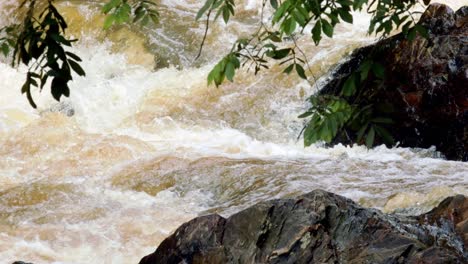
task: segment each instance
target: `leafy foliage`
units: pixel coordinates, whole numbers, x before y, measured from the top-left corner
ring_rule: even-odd
[[[17,37],[18,37],[16,33],[19,26],[19,25],[14,24],[14,25],[7,26],[2,28],[0,28],[0,50],[2,54],[6,57],[10,54],[10,50],[12,50],[15,46]]]
[[[223,19],[226,23],[228,22],[231,16],[235,14],[235,5],[234,0],[207,0],[203,7],[200,9],[196,16],[196,20],[199,20],[206,12],[207,14],[207,18],[208,20],[212,11],[216,11],[215,20],[222,15]]]
[[[390,34],[393,29],[401,27],[403,32],[410,40],[414,39],[415,33],[418,32],[422,35],[427,35],[426,29],[420,25],[416,25],[413,15],[409,10],[419,1],[415,0],[400,1],[384,0],[380,0],[375,3],[375,8],[371,11],[373,16],[370,22],[369,33],[375,32],[377,34],[381,33],[384,37]],[[425,0],[424,4],[429,4],[430,0]]]
[[[312,106],[303,114],[299,116],[300,118],[311,117],[309,122],[304,131],[304,144],[308,146],[316,142],[321,140],[329,143],[338,136],[342,138],[346,137],[353,142],[364,144],[368,147],[372,147],[377,139],[381,142],[392,146],[395,141],[386,127],[394,123],[391,118],[385,117],[393,110],[387,105],[375,101],[374,97],[378,91],[363,91],[362,86],[371,79],[378,82],[382,82],[385,77],[385,69],[382,65],[368,59],[363,61],[357,70],[352,73],[343,83],[336,96],[322,95],[314,95],[309,99]],[[330,119],[327,130],[317,126],[317,114],[325,119]],[[346,118],[338,117],[334,117],[338,114],[342,115]],[[375,56],[375,54],[370,54],[369,57]],[[325,114],[322,109],[326,109]]]
[[[143,26],[147,25],[151,20],[155,24],[157,24],[159,20],[159,13],[156,8],[158,6],[150,0],[111,0],[103,6],[101,10],[103,13],[108,15],[104,23],[104,29],[108,29],[113,25],[117,25],[127,23],[131,21],[134,23],[138,22]],[[131,20],[132,15],[133,15],[133,19]]]
[[[415,22],[411,8],[418,4],[417,0],[286,0],[282,1],[274,0],[264,0],[259,28],[251,38],[238,40],[234,45],[229,54],[222,59],[208,75],[208,84],[214,83],[217,87],[224,81],[227,71],[229,75],[228,80],[233,81],[235,67],[226,68],[228,58],[235,58],[243,66],[247,65],[247,69],[254,68],[256,74],[262,69],[268,69],[271,60],[285,66],[284,73],[288,74],[294,71],[302,78],[308,80],[307,71],[309,67],[306,56],[297,44],[297,35],[310,28],[312,40],[317,46],[324,37],[333,38],[335,26],[341,22],[353,23],[353,11],[362,11],[365,7],[367,12],[372,15],[368,32],[386,37],[395,29],[400,28],[409,40],[413,40],[417,33],[423,36],[427,36],[427,30]],[[395,143],[387,128],[393,121],[387,117],[388,113],[377,111],[383,107],[372,101],[374,94],[367,94],[360,87],[370,78],[375,81],[382,81],[385,77],[385,66],[373,61],[370,55],[349,78],[344,81],[338,94],[332,96],[316,95],[309,98],[311,106],[300,118],[308,118],[308,122],[304,129],[304,144],[308,146],[318,141],[330,142],[337,137],[355,137],[353,141],[371,147],[378,141],[391,145]],[[211,12],[217,10],[217,14],[229,11],[222,11],[225,5],[231,5],[230,9],[234,15],[234,2],[225,0],[207,0],[196,16],[199,20],[204,14],[207,20],[206,27],[206,33],[208,30]],[[266,25],[263,21],[264,8],[268,5],[274,10],[270,25]],[[230,15],[223,18],[227,24]],[[424,4],[428,5],[431,0],[424,0]]]
[[[21,63],[30,66],[24,83],[21,90],[27,97],[30,104],[36,109],[36,105],[31,94],[31,86],[38,87],[41,91],[50,77],[51,79],[51,92],[54,98],[59,101],[62,95],[68,97],[70,93],[68,82],[72,80],[72,71],[81,76],[85,76],[85,72],[78,63],[82,61],[77,55],[65,50],[65,46],[71,46],[75,40],[70,40],[65,37],[65,31],[67,27],[67,23],[55,7],[52,0],[47,1],[47,4],[43,11],[36,17],[35,12],[36,0],[25,0],[19,8],[23,8],[28,2],[27,14],[23,22],[20,26],[14,26],[6,29],[7,33],[10,33],[11,38],[6,38],[7,44],[14,47],[12,66],[15,66]],[[16,38],[14,28],[19,28],[19,33]],[[6,48],[2,48],[5,55],[10,51]]]
[[[341,98],[333,96],[315,96],[310,98],[312,105],[312,107],[306,112],[298,117],[303,118],[309,117],[310,120],[304,131],[304,142],[305,146],[309,146],[319,140],[322,140],[329,143],[334,139],[337,134],[349,120],[353,111],[353,107],[345,100]]]
[[[226,78],[231,81],[233,81],[234,74],[236,69],[240,68],[240,63],[238,58],[236,55],[231,53],[220,61],[214,68],[211,72],[208,77],[208,83],[210,84],[214,82],[216,86],[219,86],[224,80]]]
[[[0,50],[6,58],[13,51],[12,67],[22,64],[29,66],[26,78],[21,90],[26,96],[32,107],[37,107],[32,97],[31,87],[37,87],[41,92],[49,79],[51,79],[51,95],[59,102],[62,96],[68,97],[71,93],[68,84],[73,79],[72,72],[80,76],[86,76],[85,72],[80,65],[81,58],[72,52],[66,51],[66,47],[71,47],[76,40],[66,39],[67,22],[53,4],[54,0],[25,0],[20,4],[19,9],[26,9],[26,14],[22,23],[8,26],[0,29]],[[133,15],[132,22],[146,25],[149,21],[158,22],[159,14],[156,9],[156,4],[149,0],[111,0],[102,7],[102,12],[108,15],[104,23],[104,28],[108,28],[115,24],[128,23]],[[45,8],[37,15],[38,4],[46,2]]]
[[[293,68],[303,79],[306,71],[300,70],[307,68],[307,61],[303,53],[294,40],[294,46],[280,48],[280,44],[284,44],[284,39],[295,40],[296,34],[310,28],[312,39],[317,46],[324,36],[332,38],[335,26],[342,22],[353,23],[353,11],[362,11],[366,4],[366,11],[373,16],[368,30],[369,34],[380,34],[384,37],[390,34],[392,30],[400,28],[411,39],[418,33],[424,36],[428,34],[426,29],[420,25],[416,25],[411,10],[418,2],[417,0],[358,0],[354,1],[346,0],[286,0],[282,1],[274,0],[263,0],[262,15],[258,31],[248,40],[239,40],[230,52],[245,60],[252,61],[257,73],[260,68],[269,68],[258,65],[268,65],[263,53],[271,54],[271,50],[282,51],[281,56],[267,56],[271,59],[278,60],[280,64],[284,64],[283,59],[293,60],[293,64],[288,64],[285,69],[286,73],[292,72]],[[216,12],[215,20],[223,13],[223,20],[227,23],[231,16],[235,14],[235,4],[233,0],[207,0],[197,14],[196,19],[198,20],[205,16],[207,20],[206,27],[207,32],[212,12]],[[270,25],[263,23],[263,11],[267,4],[274,10]],[[429,4],[430,0],[425,0],[424,4]],[[301,67],[296,66],[301,63]]]

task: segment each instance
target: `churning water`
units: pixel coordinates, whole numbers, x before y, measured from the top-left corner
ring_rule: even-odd
[[[314,92],[316,86],[292,76],[282,75],[280,66],[256,76],[251,72],[239,73],[235,83],[228,83],[219,88],[206,86],[206,76],[217,60],[226,53],[237,36],[247,35],[255,29],[261,1],[255,0],[238,1],[240,6],[237,18],[227,27],[220,22],[213,25],[202,58],[194,62],[203,33],[203,23],[194,22],[195,13],[204,1],[186,0],[160,0],[161,22],[157,27],[142,29],[135,27],[117,27],[105,33],[101,28],[103,18],[99,13],[99,1],[63,1],[58,4],[70,23],[70,35],[81,38],[73,51],[82,57],[87,77],[76,77],[71,86],[71,96],[58,106],[47,90],[33,95],[39,103],[39,110],[32,109],[20,91],[26,68],[12,69],[4,59],[0,64],[0,263],[9,263],[18,259],[40,263],[137,263],[141,257],[149,253],[180,224],[198,215],[215,212],[228,215],[262,200],[296,195],[320,188],[351,198],[365,206],[377,207],[387,212],[395,211],[417,213],[428,209],[447,196],[457,193],[468,195],[468,163],[441,160],[433,150],[378,147],[370,151],[362,147],[335,146],[331,149],[317,145],[306,149],[297,138],[304,122],[296,117],[306,108],[305,98]],[[353,49],[374,41],[365,34],[369,17],[357,13],[354,25],[341,25],[333,39],[325,39],[319,48],[311,45],[310,36],[305,36],[299,41],[307,54],[314,76],[324,78],[327,71]],[[0,25],[15,19],[12,7],[18,2],[11,0],[0,3]],[[449,1],[453,8],[458,8],[465,1]]]

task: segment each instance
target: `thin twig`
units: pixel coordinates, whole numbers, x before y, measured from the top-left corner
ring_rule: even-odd
[[[202,41],[201,45],[200,43],[199,51],[195,59],[196,60],[200,57],[203,49],[204,43],[205,43],[209,28],[210,18],[210,14],[211,16],[212,9],[210,9],[207,14],[207,18],[206,23],[204,35]]]

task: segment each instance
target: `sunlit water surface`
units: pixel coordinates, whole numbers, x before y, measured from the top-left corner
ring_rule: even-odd
[[[49,110],[58,108],[48,91],[33,94],[39,105],[39,110],[32,109],[20,92],[26,68],[12,69],[4,59],[0,65],[0,263],[9,263],[18,259],[40,263],[137,263],[141,257],[149,253],[180,224],[198,215],[216,212],[227,216],[257,202],[273,198],[290,197],[320,188],[346,196],[365,206],[376,207],[388,212],[420,213],[432,207],[446,197],[458,193],[468,195],[468,164],[443,160],[432,150],[377,147],[371,151],[361,147],[336,146],[332,148],[317,146],[306,148],[297,139],[304,122],[296,117],[306,108],[305,98],[315,92],[315,86],[294,76],[284,76],[279,66],[253,77],[252,73],[240,72],[234,84],[229,83],[217,89],[206,85],[206,76],[217,60],[226,53],[238,35],[247,35],[255,29],[261,1],[242,1],[237,18],[227,27],[221,23],[213,24],[203,56],[194,62],[203,33],[203,23],[194,22],[195,12],[204,1],[183,0],[171,1],[159,1],[162,17],[160,25],[142,30],[135,27],[119,27],[106,32],[101,30],[103,18],[99,13],[99,1],[69,1],[58,4],[70,22],[70,34],[81,39],[73,50],[82,57],[87,77],[76,77],[71,86],[71,97],[62,101],[75,116],[71,117]],[[325,39],[319,48],[311,45],[310,36],[306,35],[299,41],[307,54],[314,76],[323,78],[329,69],[355,48],[372,42],[373,38],[365,35],[369,16],[357,13],[354,25],[343,25],[339,27],[333,40]],[[0,25],[15,20],[11,7],[18,2],[11,0],[0,3]],[[449,1],[454,8],[462,6],[462,1]]]

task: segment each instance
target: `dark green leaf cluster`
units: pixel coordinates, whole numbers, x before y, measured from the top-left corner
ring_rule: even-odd
[[[147,25],[151,20],[155,24],[157,24],[159,20],[159,13],[156,8],[157,4],[150,0],[111,0],[103,6],[101,11],[108,15],[105,20],[104,25],[104,29],[108,29],[113,25],[118,25],[130,22],[131,20],[134,24],[138,22],[143,26]],[[130,18],[133,16],[133,19]]]
[[[217,87],[218,86],[225,80],[223,79],[228,79],[229,81],[233,81],[235,70],[239,68],[240,66],[240,62],[238,58],[238,55],[234,53],[230,53],[230,54],[223,58],[213,69],[209,74],[208,77],[208,83],[210,84],[214,83]]]
[[[305,146],[309,146],[314,143],[320,140],[330,143],[335,138],[337,134],[345,125],[351,117],[354,109],[346,100],[335,96],[314,96],[310,98],[312,106],[308,111],[299,116],[299,118],[311,118],[304,130],[304,142]]]
[[[387,130],[386,126],[393,124],[393,120],[387,117],[383,117],[375,116],[376,108],[374,104],[371,104],[361,108],[354,114],[353,118],[350,123],[350,128],[356,131],[357,129],[355,142],[360,143],[364,143],[369,149],[375,144],[376,135],[380,137],[382,142],[390,146],[394,144],[394,140],[392,136],[388,130]]]
[[[386,116],[392,111],[391,107],[382,103],[378,103],[373,100],[375,93],[365,91],[361,88],[370,78],[375,82],[381,82],[385,77],[385,69],[382,65],[371,60],[367,59],[361,63],[360,67],[345,80],[337,96],[323,95],[315,95],[309,98],[311,105],[310,109],[298,117],[300,118],[310,118],[304,130],[304,144],[308,146],[318,141],[322,141],[329,143],[338,136],[347,138],[350,141],[364,144],[369,148],[373,146],[378,138],[380,142],[390,146],[394,144],[394,139],[386,128],[394,122]]]
[[[15,24],[11,25],[0,28],[0,50],[2,54],[6,57],[9,55],[11,50],[15,47],[16,43],[16,39],[18,38],[17,34],[19,25]]]
[[[216,11],[215,20],[222,15],[223,20],[224,20],[226,24],[229,20],[231,16],[235,14],[235,5],[234,0],[207,0],[203,6],[199,11],[196,16],[196,20],[198,20],[203,17],[206,13],[207,19],[209,19],[210,15],[213,11]]]
[[[267,49],[266,54],[269,58],[282,61],[278,64],[282,65],[287,64],[289,65],[282,71],[289,75],[294,69],[298,76],[304,79],[308,79],[307,78],[304,67],[302,65],[306,64],[306,61],[302,58],[298,57],[296,52],[295,47],[289,48],[283,48],[279,49],[277,46],[272,43],[269,43],[262,47]]]
[[[69,96],[70,92],[68,84],[72,79],[72,71],[81,76],[85,76],[85,72],[80,65],[81,60],[77,55],[65,50],[66,46],[71,47],[74,40],[67,39],[65,32],[68,26],[65,20],[53,4],[54,0],[23,0],[18,9],[25,9],[25,13],[23,22],[18,25],[11,25],[0,29],[0,49],[4,56],[8,56],[13,48],[13,55],[12,66],[16,66],[21,63],[30,67],[21,93],[25,93],[31,105],[36,108],[31,91],[33,86],[42,90],[49,79],[51,79],[51,92],[54,98],[59,101],[62,96]],[[159,16],[154,2],[150,0],[111,0],[101,8],[105,14],[109,14],[104,23],[104,27],[108,28],[114,24],[128,23],[133,14],[132,21],[145,25],[150,21],[157,23]],[[46,4],[42,11],[38,13],[38,4]]]
[[[357,1],[343,0],[329,1],[315,0],[309,1],[287,0],[284,1],[277,7],[272,20],[272,24],[279,24],[280,33],[281,32],[287,35],[291,35],[298,29],[304,30],[307,25],[313,24],[312,30],[311,30],[313,41],[318,45],[322,38],[322,33],[331,38],[333,35],[335,25],[343,21],[349,23],[353,23],[353,18],[351,12],[354,10],[360,10],[366,1]]]
[[[51,92],[54,98],[59,101],[62,95],[68,97],[70,93],[68,82],[72,80],[72,71],[83,77],[86,74],[79,64],[81,60],[78,56],[65,50],[65,46],[71,46],[75,40],[70,40],[65,37],[65,31],[67,27],[67,23],[52,3],[54,1],[48,1],[46,7],[36,18],[35,13],[36,0],[29,0],[29,4],[26,16],[22,24],[15,42],[13,57],[13,66],[23,63],[30,66],[25,83],[22,88],[22,93],[25,93],[31,105],[35,108],[36,106],[31,94],[31,86],[35,86],[42,90],[48,79],[51,78]]]
[[[415,0],[402,0],[398,1],[390,0],[380,0],[375,2],[375,9],[370,11],[373,15],[370,23],[369,32],[370,33],[382,34],[382,36],[386,36],[391,33],[393,29],[401,28],[403,32],[408,38],[410,40],[414,39],[416,32],[418,32],[423,36],[427,35],[427,32],[425,28],[416,24],[413,15],[413,13],[409,10],[419,1]],[[426,5],[430,3],[430,0],[423,1]]]
[[[306,62],[305,59],[299,56],[295,46],[291,47],[285,47],[281,48],[276,44],[282,41],[278,32],[271,32],[265,31],[261,34],[257,35],[250,39],[240,39],[234,44],[230,53],[219,63],[215,67],[210,73],[208,77],[208,83],[211,84],[215,80],[214,76],[218,76],[220,72],[218,68],[226,58],[235,58],[239,62],[237,64],[243,67],[247,67],[248,70],[253,69],[256,75],[261,69],[269,69],[268,60],[274,60],[279,61],[281,65],[285,64],[288,65],[283,72],[288,74],[295,70],[295,71],[302,79],[307,79],[306,72],[303,66]],[[230,71],[228,80],[232,82],[236,70],[241,67],[235,67],[233,72]],[[218,86],[222,84],[215,81],[215,85]],[[223,81],[225,78],[219,78],[217,79]]]

